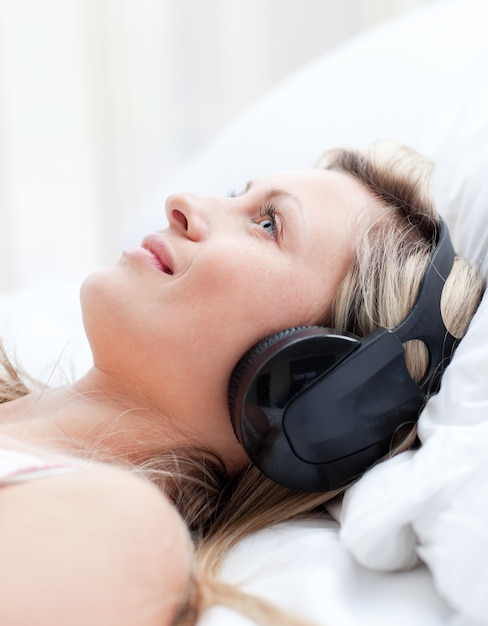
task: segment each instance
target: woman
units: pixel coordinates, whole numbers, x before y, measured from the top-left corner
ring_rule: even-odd
[[[85,327],[93,355],[93,367],[84,377],[68,386],[26,394],[13,371],[5,382],[7,400],[19,396],[0,407],[0,433],[3,447],[16,451],[30,445],[44,460],[60,459],[59,473],[42,481],[24,482],[0,490],[0,498],[13,498],[11,530],[35,497],[51,504],[55,495],[33,495],[50,490],[73,493],[64,515],[81,511],[96,535],[93,545],[107,555],[105,567],[111,558],[120,559],[123,576],[116,587],[138,589],[119,606],[120,597],[92,598],[83,619],[104,623],[192,623],[201,608],[217,602],[230,603],[262,621],[284,623],[275,610],[217,581],[220,559],[241,536],[271,523],[314,512],[336,493],[303,494],[274,485],[252,466],[233,432],[228,412],[228,382],[236,362],[250,347],[265,336],[296,325],[319,324],[363,335],[380,326],[393,328],[410,312],[431,255],[438,218],[427,190],[430,167],[421,157],[398,145],[378,144],[368,153],[340,150],[329,155],[325,169],[277,174],[251,182],[239,195],[221,199],[179,195],[169,197],[166,204],[169,229],[147,236],[140,247],[125,251],[117,265],[91,275],[82,286],[81,299]],[[464,334],[481,297],[482,283],[475,270],[459,257],[443,289],[442,308],[445,324],[456,338]],[[157,556],[119,554],[123,534],[161,546]],[[414,341],[405,346],[407,364],[413,377],[419,381],[425,369],[425,350]],[[85,559],[85,577],[66,582],[65,599],[80,585],[91,591],[93,562],[85,555],[86,540],[79,549]],[[197,563],[193,566],[186,536],[169,502],[173,502],[193,535]],[[163,500],[144,482],[107,466],[132,468],[162,488]],[[409,432],[394,442],[397,452],[413,443],[416,433]],[[109,529],[116,525],[121,536],[111,542]],[[138,516],[129,500],[134,497],[144,513]],[[109,492],[107,517],[99,506]],[[6,609],[16,604],[7,593]],[[84,465],[80,458],[104,462]],[[142,574],[148,599],[139,586]],[[57,525],[65,533],[66,520]],[[111,485],[124,490],[120,497]],[[94,483],[94,496],[86,507]],[[113,591],[112,579],[105,587]],[[148,523],[151,515],[159,524]],[[9,531],[11,542],[17,531]]]

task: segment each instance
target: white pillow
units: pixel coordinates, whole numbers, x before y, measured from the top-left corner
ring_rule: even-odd
[[[351,145],[364,146],[379,139],[390,138],[401,141],[434,159],[438,167],[433,181],[439,210],[447,216],[457,250],[473,260],[481,259],[488,244],[485,222],[485,202],[488,180],[485,169],[488,162],[488,84],[486,80],[488,5],[482,0],[444,0],[426,6],[358,37],[311,63],[278,85],[229,126],[188,166],[166,183],[152,206],[147,207],[131,230],[131,238],[136,242],[149,230],[160,227],[162,219],[161,203],[167,193],[180,190],[206,194],[225,194],[230,190],[242,187],[250,178],[277,170],[312,167],[325,150],[338,146]]]

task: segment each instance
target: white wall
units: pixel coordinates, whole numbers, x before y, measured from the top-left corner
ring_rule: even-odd
[[[207,0],[0,0],[0,289],[24,286],[51,274],[80,277],[98,265],[114,262],[119,257],[120,237],[131,218],[177,166],[199,149],[215,132],[268,87],[300,65],[366,28],[429,0]]]

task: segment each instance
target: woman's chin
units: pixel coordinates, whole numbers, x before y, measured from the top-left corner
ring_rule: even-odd
[[[80,293],[80,302],[83,322],[88,340],[93,350],[95,338],[103,338],[108,341],[114,327],[118,325],[116,319],[122,313],[120,282],[117,278],[116,268],[110,267],[101,269],[89,274],[81,284]]]

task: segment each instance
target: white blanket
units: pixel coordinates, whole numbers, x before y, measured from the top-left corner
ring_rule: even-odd
[[[437,591],[453,609],[451,624],[462,625],[488,624],[488,438],[487,353],[486,338],[488,302],[485,298],[466,338],[461,345],[450,369],[446,372],[441,393],[430,401],[421,417],[419,424],[423,446],[417,452],[408,452],[379,465],[362,478],[346,495],[343,505],[341,539],[361,564],[377,570],[390,571],[412,567],[421,559],[429,568]]]

